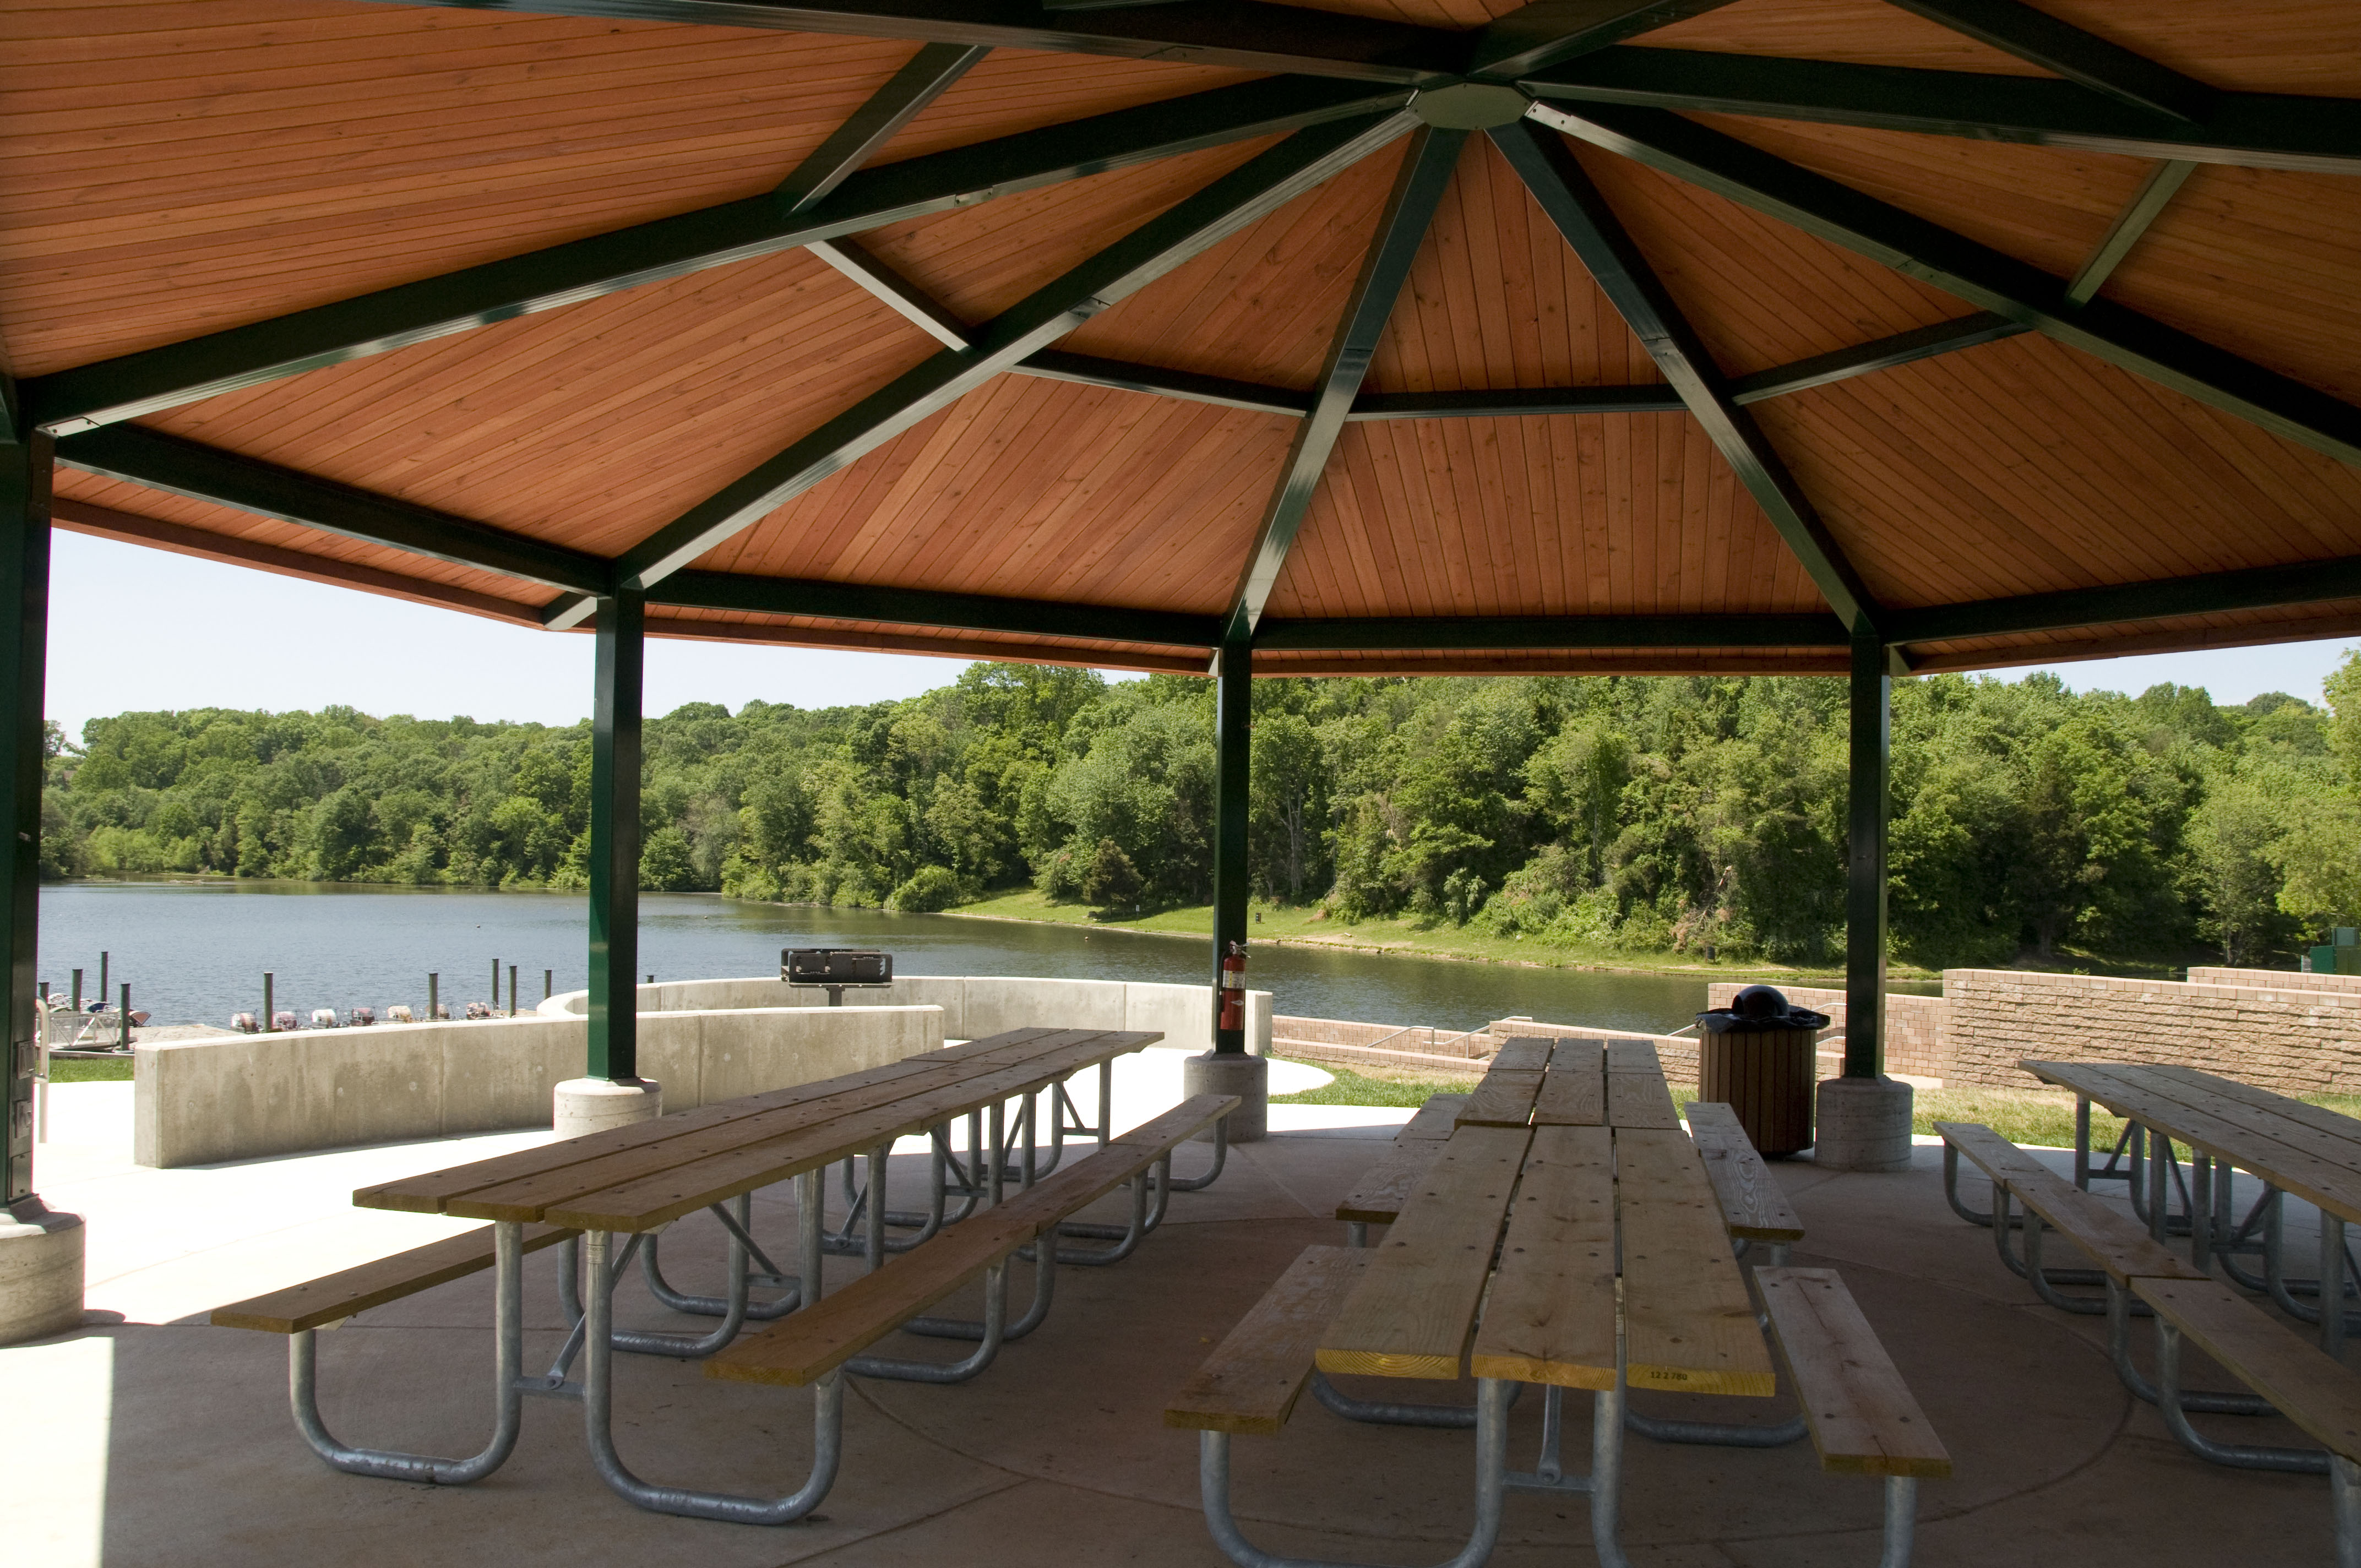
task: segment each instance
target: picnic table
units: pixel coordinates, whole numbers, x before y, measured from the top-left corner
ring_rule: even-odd
[[[1396,1209],[1369,1194],[1346,1223],[1391,1226],[1375,1247],[1309,1248],[1167,1408],[1167,1423],[1200,1430],[1202,1495],[1211,1534],[1233,1563],[1267,1568],[1277,1561],[1246,1540],[1229,1508],[1231,1435],[1278,1432],[1307,1384],[1326,1408],[1355,1420],[1476,1429],[1476,1520],[1452,1568],[1482,1564],[1496,1543],[1510,1491],[1587,1495],[1598,1561],[1620,1566],[1620,1478],[1626,1427],[1668,1441],[1770,1447],[1812,1435],[1827,1467],[1886,1478],[1886,1563],[1907,1563],[1916,1478],[1949,1474],[1949,1461],[1833,1270],[1763,1268],[1762,1320],[1734,1256],[1732,1230],[1699,1146],[1683,1131],[1653,1047],[1645,1041],[1519,1039],[1508,1042],[1422,1168],[1400,1160],[1408,1190]],[[1777,1387],[1765,1326],[1776,1332],[1805,1409],[1794,1421],[1747,1425],[1634,1420],[1625,1407],[1630,1387],[1769,1398]],[[1345,1398],[1326,1383],[1327,1375],[1477,1383],[1477,1407]],[[1543,1388],[1540,1459],[1532,1471],[1511,1472],[1507,1462],[1507,1410],[1526,1383]],[[1560,1455],[1566,1388],[1595,1391],[1591,1473],[1569,1475]],[[1727,1115],[1712,1120],[1718,1140],[1744,1137]]]
[[[2347,1223],[2361,1223],[2361,1121],[2193,1068],[2106,1062],[2069,1062],[2028,1058],[2019,1063],[2029,1074],[2077,1095],[2075,1181],[2086,1190],[2093,1179],[2125,1179],[2136,1212],[2158,1241],[2183,1233],[2191,1238],[2191,1261],[2201,1270],[2215,1260],[2242,1286],[2270,1295],[2290,1315],[2319,1324],[2321,1346],[2334,1355],[2343,1349],[2346,1313],[2326,1304],[2342,1299],[2351,1266],[2345,1243]],[[2283,1195],[2290,1191],[2320,1211],[2319,1269],[2312,1281],[2288,1278],[2281,1247]],[[2130,1124],[2104,1167],[2092,1168],[2088,1109],[2095,1102]],[[2243,1220],[2234,1215],[2228,1172],[2234,1167],[2262,1179],[2265,1190]],[[2174,1144],[2188,1149],[2189,1171],[2180,1216],[2170,1213],[2169,1199],[2181,1181]],[[2264,1266],[2259,1278],[2240,1266],[2235,1258],[2260,1253]]]
[[[1200,1096],[1121,1139],[1110,1138],[1112,1061],[1161,1039],[1157,1032],[1027,1028],[928,1052],[877,1068],[712,1105],[357,1190],[357,1206],[490,1220],[490,1233],[461,1236],[216,1311],[215,1323],[291,1334],[291,1376],[298,1424],[317,1453],[343,1470],[450,1485],[478,1479],[503,1463],[518,1436],[522,1395],[580,1398],[595,1467],[612,1488],[641,1506],[700,1517],[777,1523],[808,1510],[832,1484],[840,1445],[841,1381],[833,1360],[815,1401],[816,1453],[810,1482],[788,1498],[768,1502],[649,1484],[631,1474],[616,1453],[612,1432],[613,1350],[704,1359],[730,1346],[748,1322],[753,1282],[785,1288],[766,1317],[818,1302],[824,1234],[821,1175],[836,1160],[868,1161],[863,1252],[873,1277],[887,1263],[885,1164],[896,1138],[931,1135],[933,1194],[912,1246],[961,1218],[945,1212],[950,1124],[966,1115],[991,1127],[950,1190],[990,1199],[973,1245],[950,1249],[992,1270],[985,1324],[940,1323],[943,1336],[983,1339],[983,1349],[948,1370],[969,1376],[1048,1309],[1060,1227],[1076,1207],[1135,1177],[1131,1223],[1101,1260],[1122,1257],[1162,1217],[1172,1148],[1235,1102]],[[313,1329],[489,1265],[495,1269],[495,1435],[484,1452],[463,1461],[355,1448],[329,1435],[316,1410]],[[727,1296],[688,1302],[722,1321],[703,1335],[616,1330],[614,1288],[636,1251],[665,1226],[702,1209],[713,1212],[729,1233]],[[547,1245],[565,1247],[560,1292],[573,1332],[545,1376],[522,1373],[522,1256]],[[752,1235],[751,1194],[792,1179],[800,1209],[796,1274],[782,1274]],[[1055,1179],[1036,1155],[1036,1097],[1050,1095],[1054,1149],[1066,1131],[1095,1135],[1099,1151]],[[1037,1259],[1035,1310],[1015,1328],[1005,1323],[1001,1255],[1026,1245]],[[1100,1092],[1096,1124],[1067,1125],[1066,1080],[1097,1068]],[[880,1363],[874,1375],[950,1380],[937,1363]],[[917,1300],[867,1330],[873,1340],[928,1303]],[[1005,1177],[1043,1202],[1001,1201]],[[940,1244],[915,1254],[939,1273],[950,1255]],[[1145,1200],[1150,1165],[1160,1178],[1152,1212]]]

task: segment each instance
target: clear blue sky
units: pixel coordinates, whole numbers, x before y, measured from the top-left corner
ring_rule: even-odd
[[[345,704],[370,713],[570,723],[588,712],[592,643],[587,635],[555,635],[413,604],[63,532],[55,537],[47,711],[76,737],[86,718],[122,711],[215,707],[287,710]],[[652,640],[648,652],[648,710],[658,715],[689,701],[718,701],[735,710],[752,697],[816,707],[898,698],[950,682],[964,665],[956,660]],[[2163,680],[2207,687],[2217,702],[2238,702],[2276,688],[2316,703],[2323,678],[2356,641],[2352,640],[2059,664],[2056,671],[2072,688],[2138,691]]]

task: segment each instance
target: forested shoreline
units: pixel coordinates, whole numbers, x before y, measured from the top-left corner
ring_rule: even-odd
[[[1844,683],[1824,678],[1280,679],[1256,683],[1250,864],[1257,898],[1356,921],[1391,916],[1576,950],[1827,963],[1843,943]],[[2080,952],[2157,955],[2210,947],[2233,962],[2276,962],[2361,905],[2361,663],[2351,659],[2330,681],[2325,710],[2278,692],[2230,707],[2191,687],[2073,695],[2053,678],[1919,677],[1895,682],[1892,922],[1898,957],[1933,968]],[[692,703],[645,725],[642,885],[765,899],[939,911],[1027,883],[1052,899],[1123,914],[1205,903],[1211,892],[1214,757],[1210,683],[1177,675],[1110,683],[1086,671],[979,663],[950,685],[901,702],[828,709]],[[336,707],[313,714],[205,709],[94,718],[75,744],[52,726],[42,847],[44,873],[56,878],[146,872],[519,888],[579,888],[588,881],[588,728],[366,716]]]

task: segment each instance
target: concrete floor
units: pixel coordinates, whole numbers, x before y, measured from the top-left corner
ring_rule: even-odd
[[[976,1381],[952,1388],[857,1380],[848,1402],[842,1476],[815,1519],[770,1530],[645,1514],[608,1493],[588,1466],[576,1405],[531,1399],[516,1455],[486,1483],[443,1491],[339,1475],[309,1454],[286,1416],[282,1340],[203,1325],[210,1306],[425,1239],[447,1222],[352,1211],[346,1197],[360,1182],[469,1159],[547,1135],[506,1135],[164,1173],[130,1168],[109,1141],[126,1106],[62,1085],[41,1185],[53,1204],[91,1217],[91,1322],[79,1333],[0,1352],[0,1402],[21,1464],[0,1502],[0,1559],[10,1564],[390,1564],[693,1562],[701,1565],[1120,1563],[1219,1565],[1197,1509],[1194,1434],[1161,1427],[1163,1400],[1304,1245],[1341,1239],[1329,1215],[1406,1113],[1280,1107],[1270,1140],[1238,1149],[1214,1189],[1175,1197],[1170,1223],[1124,1266],[1061,1271],[1051,1318]],[[1832,1175],[1799,1159],[1775,1168],[1810,1232],[1795,1261],[1839,1266],[1956,1459],[1957,1477],[1922,1486],[1919,1562],[1934,1568],[2130,1552],[2146,1567],[2331,1561],[2326,1481],[2224,1470],[2189,1457],[2107,1368],[2101,1321],[2044,1308],[1993,1259],[1989,1232],[1962,1224],[1943,1206],[1937,1152],[1924,1146],[1907,1176]],[[1236,1511],[1269,1552],[1388,1564],[1430,1563],[1455,1552],[1470,1518],[1468,1434],[1356,1426],[1307,1402],[1280,1438],[1235,1440]],[[1631,1441],[1624,1534],[1634,1562],[1653,1568],[1873,1563],[1880,1487],[1820,1472],[1807,1444],[1766,1453],[1658,1445]],[[481,1275],[371,1312],[322,1339],[323,1410],[347,1442],[472,1453],[488,1424],[489,1281]],[[618,1437],[626,1460],[650,1479],[771,1496],[801,1483],[811,1442],[807,1393],[707,1381],[695,1365],[619,1356]],[[1579,1501],[1512,1495],[1497,1564],[1591,1564],[1586,1513]],[[664,1258],[675,1283],[712,1289],[722,1254],[719,1227],[701,1216],[667,1234]],[[527,1261],[529,1366],[560,1339],[551,1252]],[[1643,1409],[1708,1419],[1784,1417],[1789,1402],[1640,1396]],[[1150,1053],[1126,1074],[1119,1123],[1137,1119],[1177,1074],[1177,1053]],[[694,1328],[628,1285],[618,1297],[620,1321],[646,1327]],[[2247,1442],[2301,1442],[2279,1421],[2200,1418]],[[757,1234],[786,1245],[794,1209],[784,1194],[757,1201]],[[1511,1417],[1512,1456],[1529,1464],[1541,1401],[1529,1397]],[[945,1356],[949,1344],[896,1337],[886,1353]],[[1587,1420],[1576,1396],[1567,1463],[1578,1467]],[[2219,1372],[2191,1352],[2190,1383],[2224,1387]]]

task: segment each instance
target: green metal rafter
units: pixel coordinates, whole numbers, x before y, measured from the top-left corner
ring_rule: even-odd
[[[2345,174],[2361,173],[2361,101],[2287,94],[2222,93],[2202,125],[2128,106],[2070,81],[1625,46],[1520,79],[1519,86],[1537,97],[1792,119],[1975,139],[2010,141],[2129,156]]]
[[[1576,252],[1813,579],[1837,615],[1856,630],[1873,626],[1880,612],[1874,599],[1754,420],[1731,399],[1726,380],[1640,251],[1563,140],[1528,120],[1490,131],[1495,143]]]
[[[1732,0],[1532,0],[1528,4],[1487,24],[1475,36],[1467,56],[1467,73],[1485,81],[1504,81],[1620,43],[1624,39],[1719,8]]]
[[[142,487],[553,587],[596,594],[609,579],[609,564],[605,559],[141,427],[124,423],[97,430],[57,444],[57,461],[62,466]]]
[[[2147,378],[2346,463],[2361,465],[2361,410],[2103,298],[2077,305],[2067,297],[2067,281],[1916,215],[1683,117],[1662,110],[1589,104],[1575,110],[1536,105],[1535,117],[1591,143],[1760,211]]]
[[[796,212],[813,207],[884,147],[907,123],[990,52],[986,47],[928,43],[772,192]]]
[[[2361,555],[2312,562],[2235,570],[2143,583],[2063,591],[1894,611],[1891,618],[1893,641],[1916,644],[2045,631],[2056,631],[2192,616],[2361,599]]]
[[[620,291],[1117,168],[1398,107],[1410,94],[1345,83],[1277,80],[1248,82],[917,158],[850,175],[830,195],[800,214],[774,193],[724,203],[27,380],[22,389],[32,420],[67,433]]]
[[[625,587],[646,587],[680,569],[813,485],[1075,329],[1100,313],[1404,133],[1414,121],[1394,113],[1304,129],[1196,192],[978,329],[971,350],[943,350],[675,519],[617,561],[617,581]]]
[[[2138,109],[2192,122],[2203,121],[2212,108],[2213,90],[2203,83],[2017,0],[1889,0],[1895,5]]]
[[[1992,313],[1978,313],[1732,378],[1728,386],[1732,402],[1749,404],[2020,334],[2031,329]]]
[[[1328,351],[1313,401],[1298,428],[1230,602],[1224,641],[1237,641],[1251,637],[1363,381],[1374,351],[1466,138],[1465,131],[1422,126],[1406,154]]]
[[[2069,303],[2080,304],[2092,298],[2162,213],[2196,167],[2192,161],[2170,160],[2156,165],[2111,225],[2109,229],[2065,289]]]

